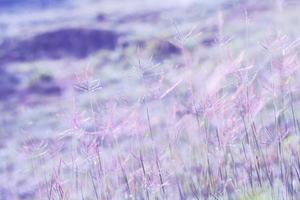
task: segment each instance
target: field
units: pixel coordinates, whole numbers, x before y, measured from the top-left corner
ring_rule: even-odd
[[[0,3],[0,60],[0,200],[153,200],[300,200],[300,99],[299,18],[300,4],[295,0],[240,0],[200,1],[114,0],[62,1],[64,2],[38,1]]]

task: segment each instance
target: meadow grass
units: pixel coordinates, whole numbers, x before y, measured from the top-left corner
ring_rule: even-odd
[[[197,33],[177,34],[173,42],[181,51],[179,66],[163,67],[150,58],[143,59],[142,48],[138,48],[135,58],[137,62],[128,78],[128,86],[124,85],[121,89],[133,94],[137,98],[116,97],[103,102],[97,100],[97,94],[106,89],[96,78],[98,76],[87,70],[75,76],[70,119],[70,128],[51,140],[29,139],[22,145],[31,164],[32,178],[37,177],[42,180],[37,183],[37,199],[60,200],[78,199],[85,200],[94,199],[98,200],[123,199],[177,199],[184,200],[189,199],[210,200],[214,199],[235,200],[279,200],[298,199],[300,194],[299,124],[298,115],[299,60],[297,52],[298,40],[290,40],[288,36],[278,31],[272,34],[258,44],[261,49],[259,58],[265,62],[255,63],[249,55],[247,47],[236,55],[231,48],[230,42],[222,33],[223,22],[220,14],[219,25],[219,33],[216,39],[216,53],[210,57],[213,66],[198,63],[192,50],[185,46],[185,41]],[[247,33],[246,41],[252,36]],[[44,167],[45,159],[48,164]]]

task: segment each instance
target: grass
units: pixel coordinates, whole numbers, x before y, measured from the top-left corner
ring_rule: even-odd
[[[251,33],[246,34],[246,44],[241,52],[236,52],[241,43],[236,44],[234,39],[228,40],[225,36],[223,15],[219,15],[218,34],[214,51],[207,62],[199,64],[196,50],[185,46],[185,41],[197,33],[188,32],[188,38],[178,32],[173,42],[183,53],[172,59],[179,61],[178,65],[169,65],[168,61],[160,64],[142,53],[143,49],[138,49],[134,58],[136,62],[129,72],[122,71],[126,80],[119,84],[112,86],[106,85],[96,78],[98,74],[86,68],[82,73],[74,75],[73,86],[68,105],[71,109],[61,119],[64,123],[69,124],[67,129],[54,136],[42,138],[34,137],[25,139],[21,144],[20,154],[25,155],[24,163],[29,166],[27,173],[35,191],[33,199],[48,200],[64,200],[79,199],[83,200],[138,199],[150,200],[154,199],[245,200],[280,200],[297,199],[300,194],[300,168],[299,147],[300,143],[299,104],[299,60],[297,50],[298,40],[291,40],[288,36],[279,31],[258,42],[255,47],[261,50],[254,55],[262,62],[256,62],[251,53]],[[113,79],[118,79],[122,74],[113,73]],[[102,73],[111,74],[110,69],[105,68]],[[107,98],[106,90],[113,94]]]
[[[83,114],[77,111],[74,103],[73,126],[68,133],[69,139],[65,141],[67,150],[52,154],[53,168],[51,176],[45,177],[45,181],[40,188],[40,198],[55,199],[124,199],[296,199],[299,194],[300,171],[299,150],[299,124],[296,111],[298,80],[298,59],[296,53],[283,54],[279,51],[272,53],[274,46],[281,42],[282,38],[279,34],[277,38],[263,47],[272,55],[264,67],[248,66],[242,56],[235,58],[228,56],[214,69],[208,72],[201,68],[199,74],[204,70],[203,77],[193,76],[194,69],[186,64],[182,77],[178,73],[177,81],[172,83],[165,78],[166,74],[155,74],[155,78],[141,76],[140,83],[145,89],[144,96],[135,102],[125,102],[118,99],[99,104],[95,100],[93,87],[87,82],[77,83],[76,87],[88,94],[89,101]],[[57,146],[58,142],[54,141],[52,145]],[[199,81],[206,84],[199,85]],[[78,97],[74,96],[75,102]],[[44,146],[33,146],[39,148]]]

